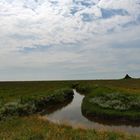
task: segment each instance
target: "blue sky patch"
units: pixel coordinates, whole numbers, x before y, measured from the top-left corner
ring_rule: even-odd
[[[102,16],[103,18],[108,19],[106,18],[111,18],[111,17],[119,15],[120,16],[125,16],[130,14],[125,10],[123,9],[105,9],[101,8]]]
[[[92,14],[87,13],[83,13],[82,15],[81,13],[82,19],[84,22],[90,22],[94,20],[94,15]]]
[[[30,48],[32,47],[25,47],[21,50],[20,51],[20,52],[25,53],[39,52],[43,52],[49,50],[47,49],[51,48],[51,46],[45,45],[34,45],[34,47]]]
[[[82,8],[77,6],[75,6],[71,8],[70,11],[72,12],[69,12],[73,15],[74,15],[81,10],[82,10]]]
[[[73,0],[76,5],[81,5],[86,7],[90,7],[94,5],[96,4],[92,1],[90,0],[84,0],[78,1],[80,0],[76,1],[78,0]]]

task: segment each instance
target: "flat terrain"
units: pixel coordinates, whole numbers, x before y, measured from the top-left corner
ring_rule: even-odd
[[[77,140],[81,139],[86,140],[84,139],[91,140],[106,140],[104,139],[111,140],[115,140],[119,139],[125,140],[123,139],[129,140],[133,139],[134,140],[139,140],[140,136],[133,136],[128,134],[124,134],[121,132],[106,132],[106,130],[99,131],[93,130],[86,130],[82,128],[78,129],[74,129],[70,127],[64,125],[62,126],[54,124],[52,124],[44,120],[39,119],[39,116],[37,114],[33,115],[20,117],[16,116],[12,116],[7,118],[3,121],[2,119],[0,122],[0,139],[13,140],[47,140],[45,139],[54,140]],[[140,79],[132,79],[128,80],[104,80],[72,81],[58,81],[50,82],[46,81],[30,82],[0,82],[0,105],[2,106],[10,102],[14,102],[22,98],[26,97],[30,97],[34,96],[34,98],[37,98],[41,96],[46,96],[46,97],[52,94],[54,90],[65,88],[70,88],[73,84],[78,84],[82,87],[86,86],[93,87],[98,86],[110,88],[114,90],[118,90],[124,92],[126,92],[132,94],[136,94],[140,95]],[[87,94],[85,91],[83,94]]]

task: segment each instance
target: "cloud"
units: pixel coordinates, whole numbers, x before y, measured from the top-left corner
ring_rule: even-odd
[[[140,60],[138,56],[140,50],[139,46],[140,42],[139,33],[140,35],[140,5],[138,0],[116,0],[118,1],[110,0],[57,0],[0,0],[0,32],[1,30],[0,39],[0,68],[2,79],[14,79],[9,71],[13,72],[16,78],[22,80],[24,74],[24,79],[36,79],[36,75],[43,71],[40,78],[47,77],[46,75],[49,75],[48,79],[62,78],[65,79],[86,77],[87,72],[87,77],[96,78],[102,73],[103,77],[109,77],[113,76],[113,71],[119,74],[125,72],[129,72],[138,71],[140,68],[139,64]],[[56,72],[60,74],[55,75]]]

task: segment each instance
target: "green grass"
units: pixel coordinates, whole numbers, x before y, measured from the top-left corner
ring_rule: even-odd
[[[71,87],[76,84],[80,84],[82,88],[82,86],[86,87],[90,86],[91,87],[95,87],[95,85],[108,87],[117,89],[127,91],[131,93],[140,93],[140,79],[132,79],[128,80],[90,80],[84,81],[86,80],[80,81],[51,81],[53,82],[47,81],[41,81],[31,82],[33,81],[27,82],[0,82],[0,100],[1,102],[5,102],[14,101],[22,97],[29,96],[34,96],[47,95],[51,94],[51,91],[62,88],[67,88]]]
[[[76,81],[72,81],[74,85],[74,83],[75,83],[86,86],[94,87],[96,84],[96,86],[107,87],[114,89],[115,89],[131,93],[136,93],[140,94],[140,79],[130,79],[126,80],[90,80]]]
[[[85,96],[85,97],[82,104],[82,111],[85,116],[94,116],[104,119],[110,119],[114,120],[127,121],[140,122],[140,94],[131,91],[130,89],[129,93],[127,89],[126,92],[123,88],[123,90],[115,88],[104,87],[98,86],[94,86],[96,87],[93,87],[91,92]]]
[[[58,125],[50,123],[47,121],[42,120],[37,116],[31,116],[29,117],[18,117],[12,118],[4,122],[0,122],[0,139],[5,140],[3,139],[10,140],[139,140],[140,137],[132,135],[124,134],[121,132],[118,133],[114,132],[99,131],[91,130],[86,130],[81,128],[77,129],[72,129],[74,128],[64,125]]]
[[[5,103],[6,104],[1,105],[0,110],[0,120],[6,119],[7,117],[12,116],[16,116],[14,115],[21,116],[29,115],[40,112],[47,108],[48,106],[53,105],[57,106],[58,105],[66,101],[71,100],[72,100],[74,94],[72,89],[64,88],[66,89],[62,89],[51,91],[51,94],[47,95],[48,96],[43,95],[33,96],[34,95],[27,96],[27,95],[23,97],[18,99],[17,101]]]
[[[105,94],[106,93],[111,93],[114,91],[118,91],[121,93],[127,93],[136,96],[140,96],[140,79],[131,79],[129,80],[104,80],[72,81],[60,81],[48,82],[44,81],[32,82],[0,82],[0,106],[2,107],[6,104],[18,102],[28,103],[31,101],[35,102],[37,101],[41,101],[42,97],[48,97],[53,95],[55,90],[58,93],[57,89],[61,89],[70,88],[75,85],[80,87],[74,87],[79,91],[86,95],[87,98],[94,95],[96,90],[96,95],[100,95],[101,93]],[[85,140],[139,140],[140,136],[133,136],[128,134],[124,134],[121,132],[113,132],[101,131],[78,129],[74,129],[70,127],[62,125],[56,125],[40,119],[39,116],[32,116],[32,115],[24,117],[15,116],[11,115],[13,116],[9,117],[4,121],[0,121],[0,140],[47,140]],[[58,95],[56,99],[63,101],[63,96]]]
[[[66,88],[70,86],[69,85],[68,83],[63,81],[61,82],[48,82],[44,81],[40,82],[42,81],[35,82],[37,81],[33,82],[32,81],[30,82],[0,82],[0,101],[6,103],[4,102],[14,101],[18,99],[26,96],[31,97],[29,96],[34,96],[39,97],[37,96],[46,95],[44,96],[52,94],[51,92],[58,89],[62,88]]]

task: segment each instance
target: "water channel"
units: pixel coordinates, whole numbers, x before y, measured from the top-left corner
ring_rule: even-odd
[[[74,97],[72,101],[69,101],[69,102],[54,108],[55,109],[51,109],[51,111],[46,112],[45,116],[44,117],[48,118],[46,119],[54,123],[62,124],[66,124],[70,125],[74,127],[92,128],[93,128],[97,130],[115,131],[123,131],[134,134],[139,134],[140,132],[140,125],[122,124],[117,122],[115,123],[110,122],[97,121],[95,118],[95,121],[93,117],[93,119],[90,119],[84,116],[81,110],[81,105],[84,97],[85,96],[80,94],[74,90]]]

